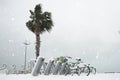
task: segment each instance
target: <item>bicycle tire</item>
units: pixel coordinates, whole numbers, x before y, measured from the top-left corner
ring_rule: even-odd
[[[90,73],[90,69],[87,65],[86,67],[81,67],[80,70],[79,75],[85,74],[87,77]]]

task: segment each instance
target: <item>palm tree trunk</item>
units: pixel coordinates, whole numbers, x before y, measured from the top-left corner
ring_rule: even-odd
[[[36,60],[38,56],[39,56],[40,50],[40,34],[36,34],[36,48],[35,46],[36,52]]]

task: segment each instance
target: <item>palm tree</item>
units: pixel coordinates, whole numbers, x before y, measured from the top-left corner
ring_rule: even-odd
[[[52,30],[53,22],[51,18],[51,13],[49,12],[42,12],[42,9],[40,4],[39,4],[35,6],[34,11],[30,10],[31,16],[30,14],[31,21],[30,19],[27,23],[26,21],[26,25],[30,31],[31,31],[35,34],[36,38],[36,47],[35,45],[36,53],[36,60],[38,56],[39,56],[40,48],[40,34],[41,34],[47,31],[50,32],[51,28]]]

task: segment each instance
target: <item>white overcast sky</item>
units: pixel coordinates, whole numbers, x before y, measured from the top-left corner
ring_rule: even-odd
[[[35,5],[40,3],[42,4],[43,12],[48,11],[52,13],[53,23],[54,21],[54,26],[51,32],[49,33],[45,33],[41,36],[42,40],[41,47],[41,51],[40,55],[45,57],[48,58],[58,56],[66,56],[66,55],[75,57],[81,57],[84,62],[89,63],[94,66],[98,69],[98,72],[111,71],[120,72],[120,68],[119,70],[120,65],[119,61],[120,53],[120,35],[118,32],[120,29],[120,1],[118,0],[18,0],[0,0],[0,66],[4,63],[9,64],[20,64],[20,65],[24,63],[24,47],[23,42],[26,40],[31,43],[28,47],[27,58],[28,62],[31,58],[35,58],[35,52],[34,48],[35,38],[34,34],[28,30],[25,24],[29,19],[30,14],[28,10],[34,10]]]

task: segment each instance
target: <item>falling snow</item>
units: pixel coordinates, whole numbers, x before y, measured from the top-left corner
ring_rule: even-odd
[[[99,52],[97,52],[96,59],[100,58],[99,57]]]
[[[13,52],[12,54],[13,58],[15,55]]]
[[[9,43],[13,43],[15,41],[12,40],[8,40]]]
[[[11,21],[14,21],[16,19],[13,17],[12,16]]]

